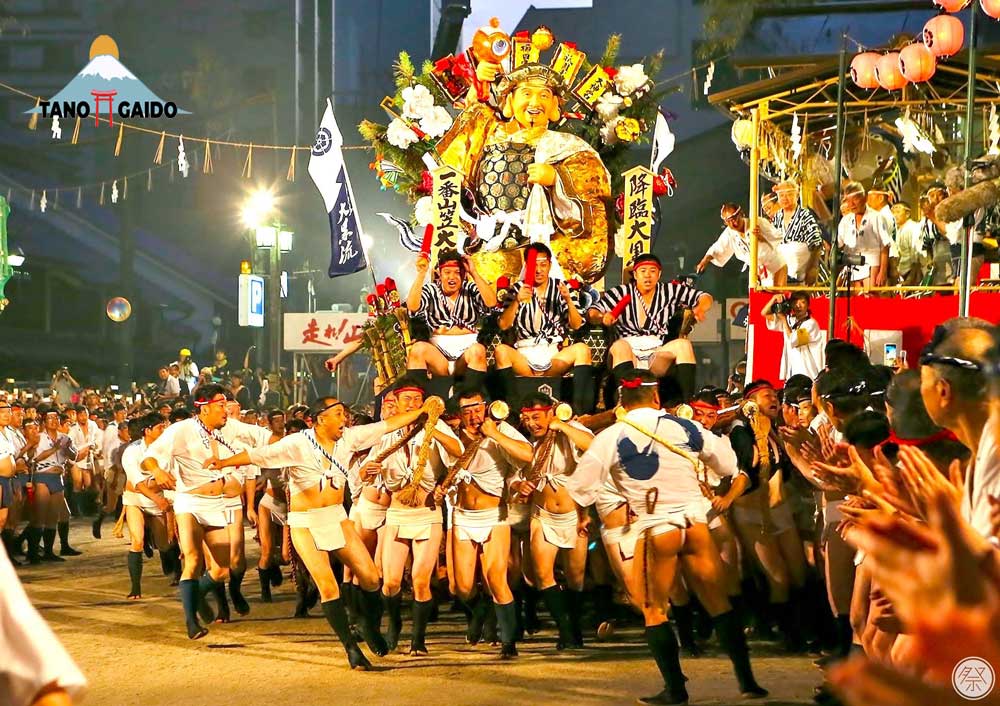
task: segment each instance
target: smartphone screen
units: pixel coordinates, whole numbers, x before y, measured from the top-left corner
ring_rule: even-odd
[[[886,343],[884,346],[884,365],[891,367],[896,367],[898,356],[898,346],[894,343]]]

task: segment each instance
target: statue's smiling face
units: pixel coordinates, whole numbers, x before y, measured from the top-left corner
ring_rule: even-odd
[[[560,107],[558,98],[552,89],[548,86],[544,80],[534,79],[521,82],[513,92],[510,98],[512,116],[522,128],[528,128],[547,127],[549,123],[558,121],[560,114]]]

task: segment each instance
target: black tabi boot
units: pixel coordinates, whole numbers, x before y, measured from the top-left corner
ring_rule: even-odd
[[[245,573],[245,569],[240,571],[230,570],[230,578],[228,586],[231,599],[232,597],[233,607],[240,616],[246,616],[250,611],[250,607],[243,594],[241,588]]]
[[[537,633],[541,626],[541,622],[539,618],[537,609],[540,593],[535,587],[526,585],[522,588],[524,599],[524,630],[530,635]]]
[[[146,527],[144,531],[143,544],[143,552],[147,558],[153,558],[154,543],[151,527]]]
[[[161,566],[161,570],[164,576],[168,576],[172,573],[173,567],[173,563],[170,548],[163,550],[158,550],[159,557]]]
[[[612,375],[616,383],[620,383],[623,378],[631,378],[635,372],[635,364],[631,361],[625,361],[614,366],[612,370]]]
[[[105,513],[102,506],[98,511],[96,516],[92,524],[92,534],[94,538],[99,539],[102,537],[102,525],[105,517]]]
[[[141,552],[128,551],[128,569],[131,585],[130,592],[128,595],[128,599],[141,598],[141,581],[143,565],[143,558]]]
[[[567,589],[564,593],[566,601],[572,639],[571,647],[576,648],[583,648],[584,644],[582,628],[582,623],[584,603],[584,592],[571,589]]]
[[[346,582],[339,585],[340,593],[340,597],[344,606],[348,617],[348,622],[354,632],[359,623],[355,598],[355,591],[356,587],[350,582]]]
[[[378,588],[372,591],[364,591],[359,586],[355,586],[353,592],[356,602],[358,623],[365,641],[374,654],[381,658],[390,652],[385,639],[382,635],[380,628],[382,608],[382,597]]]
[[[271,592],[270,573],[270,568],[257,568],[260,587],[261,602],[270,603],[273,601]]]
[[[516,403],[515,399],[517,390],[516,377],[512,368],[503,368],[496,371],[500,386],[502,397],[500,398],[508,402],[512,409],[516,408]]]
[[[270,581],[272,587],[280,587],[282,584],[284,579],[281,566],[275,561],[271,566],[269,570]]]
[[[310,590],[308,573],[302,565],[296,565],[293,572],[297,598],[294,617],[299,618],[308,617],[309,590]]]
[[[20,566],[21,562],[16,559],[15,555],[17,547],[17,540],[12,529],[3,529],[0,533],[0,537],[12,565],[16,566]]]
[[[63,562],[66,560],[59,556],[55,555],[54,551],[54,547],[56,535],[56,529],[47,527],[42,531],[42,535],[44,550],[42,556],[42,561],[57,562]]]
[[[388,629],[385,638],[389,651],[394,651],[397,649],[402,626],[401,607],[402,595],[401,591],[392,596],[385,596],[383,593],[383,600],[389,620]]]
[[[614,603],[613,599],[614,595],[613,587],[609,584],[598,584],[593,587],[594,607],[594,615],[593,626],[596,627],[606,622],[614,620]]]
[[[26,556],[30,564],[35,565],[41,562],[40,544],[42,539],[43,529],[39,527],[29,526],[26,531],[27,535],[27,549]]]
[[[428,652],[425,642],[426,631],[433,605],[433,600],[421,601],[414,600],[412,603],[412,612],[413,628],[409,656],[426,656]]]
[[[183,564],[181,557],[180,548],[178,544],[174,544],[169,548],[172,564],[172,575],[170,583],[171,586],[178,586],[183,570]]]
[[[463,384],[467,389],[474,390],[485,390],[486,372],[484,371],[480,371],[469,368],[465,372],[463,380]]]
[[[646,626],[645,631],[645,636],[648,647],[664,681],[664,690],[657,695],[638,699],[641,704],[672,706],[682,706],[688,703],[688,696],[680,663],[677,642],[669,623],[665,623],[655,626]]]
[[[680,388],[683,394],[683,399],[687,400],[692,398],[695,392],[697,364],[693,363],[678,363],[673,368],[672,373]]]
[[[690,605],[677,605],[671,604],[670,611],[671,621],[676,629],[680,644],[686,655],[690,657],[697,657],[704,653],[697,644],[695,639],[693,613],[692,609]]]
[[[573,381],[572,404],[574,411],[577,415],[589,414],[593,411],[596,387],[592,365],[578,365],[573,367]]]
[[[365,671],[371,669],[371,664],[361,651],[350,629],[347,613],[341,599],[336,599],[322,602],[321,607],[327,621],[345,648],[351,669],[357,669]]]
[[[525,630],[524,607],[524,597],[522,588],[520,587],[512,591],[514,597],[515,627],[515,641],[520,641],[524,639]]]
[[[487,610],[483,626],[483,636],[482,641],[487,642],[492,646],[498,646],[500,643],[497,616],[495,609],[495,605],[491,598],[487,597],[486,601],[487,605]]]
[[[748,650],[744,633],[734,612],[730,610],[714,618],[715,626],[720,645],[730,658],[743,698],[765,698],[769,693],[756,683],[751,667]]]
[[[60,543],[60,556],[77,556],[82,554],[82,552],[70,546],[69,541],[69,530],[70,526],[68,521],[62,521],[64,522],[59,522],[57,526]]]
[[[216,583],[208,573],[204,573],[198,581],[198,595],[197,612],[203,623],[208,624],[213,623],[217,615],[208,602],[208,595],[214,595]]]
[[[799,653],[803,651],[805,643],[803,639],[798,615],[793,604],[789,602],[772,604],[772,612],[782,633],[785,651],[792,653]]]
[[[466,635],[466,642],[471,645],[475,645],[483,640],[486,619],[490,606],[488,600],[480,590],[471,598],[465,602],[469,611]]]
[[[199,581],[194,579],[187,579],[179,581],[179,590],[182,604],[184,611],[187,630],[189,639],[199,639],[207,634],[208,630],[198,622],[198,607],[200,600]]]
[[[557,650],[563,650],[573,645],[572,629],[563,592],[557,584],[541,591],[543,599],[550,614],[557,624],[559,636],[556,644]]]
[[[501,645],[500,659],[510,659],[517,656],[516,642],[517,628],[516,603],[512,602],[505,604],[494,604]]]

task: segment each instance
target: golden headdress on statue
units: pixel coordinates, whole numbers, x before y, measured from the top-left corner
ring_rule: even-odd
[[[566,87],[562,76],[547,64],[531,63],[519,67],[504,75],[498,89],[499,102],[502,102],[504,98],[520,84],[527,81],[536,80],[542,81],[561,99],[565,97]]]

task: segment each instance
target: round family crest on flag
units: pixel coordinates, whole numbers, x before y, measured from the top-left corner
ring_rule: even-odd
[[[331,132],[327,128],[321,127],[317,133],[314,145],[311,153],[315,156],[322,156],[331,150],[333,145]]]

